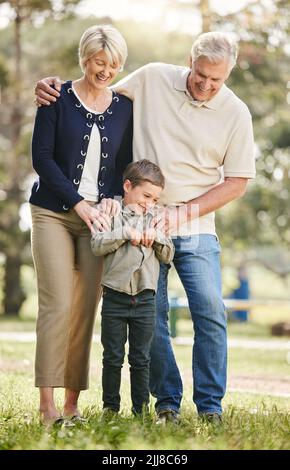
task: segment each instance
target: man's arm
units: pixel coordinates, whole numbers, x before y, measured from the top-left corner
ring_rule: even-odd
[[[52,102],[55,102],[60,95],[58,92],[61,88],[61,84],[64,83],[59,77],[47,77],[38,81],[35,88],[35,96],[36,94],[35,102],[39,105],[48,105]],[[144,78],[144,75],[149,66],[143,66],[119,81],[111,87],[113,89],[119,93],[124,95],[128,97],[133,100],[134,99],[134,95],[142,83]],[[53,85],[55,88],[54,90]]]
[[[199,207],[199,217],[203,216],[220,208],[224,206],[230,202],[241,197],[245,194],[248,178],[226,177],[224,182],[216,186],[204,194],[192,200],[187,202],[187,208],[192,204],[197,204]]]
[[[216,186],[202,195],[189,201],[183,205],[178,207],[169,208],[166,210],[167,228],[170,232],[176,229],[187,222],[189,222],[197,217],[201,217],[218,209],[224,206],[230,202],[241,197],[245,194],[248,178],[230,177],[226,177],[224,182]]]

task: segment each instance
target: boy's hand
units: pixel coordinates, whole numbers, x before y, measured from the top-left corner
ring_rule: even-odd
[[[128,225],[127,224],[124,228],[124,233],[127,239],[128,238],[131,242],[132,246],[136,246],[140,245],[142,235],[139,231],[132,227]]]
[[[95,207],[99,210],[112,217],[116,216],[120,213],[121,209],[121,204],[117,200],[109,198],[105,198],[101,200],[101,202]]]
[[[38,81],[35,88],[35,96],[36,94],[35,102],[37,106],[44,105],[50,105],[50,102],[55,102],[60,95],[59,91],[61,90],[61,86],[62,82],[59,77],[48,77]],[[55,89],[50,86],[54,85]]]
[[[147,228],[143,233],[142,235],[141,244],[146,247],[152,247],[153,244],[157,236],[157,233],[155,229],[153,228]]]

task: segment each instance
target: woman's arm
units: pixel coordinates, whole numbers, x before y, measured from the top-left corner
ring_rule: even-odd
[[[47,187],[56,194],[58,198],[65,202],[64,204],[71,208],[83,199],[78,193],[74,187],[73,183],[66,177],[56,162],[54,157],[55,153],[55,142],[57,119],[56,105],[52,105],[50,106],[42,107],[37,110],[32,140],[32,159],[33,167]]]
[[[57,105],[53,105],[43,107],[38,109],[36,117],[32,140],[32,155],[33,167],[38,174],[42,182],[54,193],[61,199],[68,208],[73,208],[81,219],[85,222],[90,230],[94,232],[92,226],[94,222],[98,230],[108,229],[109,226],[107,216],[87,203],[83,198],[76,190],[73,184],[64,174],[54,159],[55,147],[55,141],[57,118]]]

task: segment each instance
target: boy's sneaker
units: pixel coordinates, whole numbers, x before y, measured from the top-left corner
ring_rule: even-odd
[[[102,414],[102,420],[106,421],[104,422],[109,422],[117,418],[119,414],[118,411],[117,411],[107,407],[103,409]]]
[[[221,425],[222,423],[222,418],[221,414],[214,412],[207,412],[203,413],[199,413],[199,418],[205,422],[216,425]]]
[[[156,425],[167,425],[168,423],[175,424],[179,424],[179,417],[177,412],[173,410],[167,409],[169,410],[161,410],[161,411],[157,413],[157,416]]]

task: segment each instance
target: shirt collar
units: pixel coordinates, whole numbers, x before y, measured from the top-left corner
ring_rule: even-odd
[[[213,110],[217,110],[220,106],[224,99],[226,92],[227,88],[224,83],[219,91],[211,100],[203,102],[199,102],[193,99],[189,93],[187,87],[187,78],[190,72],[190,68],[183,67],[176,70],[176,74],[173,85],[176,90],[184,92],[187,97],[194,106],[199,107],[203,106]]]
[[[132,216],[141,217],[141,216],[146,217],[149,215],[152,216],[154,216],[154,206],[151,210],[150,208],[146,214],[140,214],[140,215],[131,210],[128,206],[124,205],[124,200],[122,200],[122,213],[129,214]]]

